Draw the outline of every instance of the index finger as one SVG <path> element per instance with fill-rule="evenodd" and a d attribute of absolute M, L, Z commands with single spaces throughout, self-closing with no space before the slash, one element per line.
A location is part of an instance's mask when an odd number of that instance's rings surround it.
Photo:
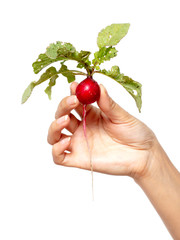
<path fill-rule="evenodd" d="M 70 96 L 69 96 L 62 99 L 58 106 L 57 110 L 55 114 L 55 117 L 56 119 L 61 117 L 65 115 L 69 115 L 71 111 L 79 105 L 79 102 L 76 96 L 74 95 Z"/>

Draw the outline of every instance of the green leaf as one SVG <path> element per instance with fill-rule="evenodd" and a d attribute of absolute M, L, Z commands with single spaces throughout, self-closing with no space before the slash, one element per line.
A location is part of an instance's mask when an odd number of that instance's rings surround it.
<path fill-rule="evenodd" d="M 140 113 L 141 112 L 142 102 L 142 98 L 141 100 L 142 94 L 141 88 L 142 86 L 139 82 L 135 81 L 131 78 L 127 76 L 124 76 L 124 74 L 120 73 L 120 70 L 118 66 L 113 66 L 110 71 L 105 70 L 105 69 L 98 71 L 98 72 L 103 74 L 113 79 L 122 85 L 129 93 L 134 99 L 136 103 L 137 107 Z"/>
<path fill-rule="evenodd" d="M 104 29 L 98 34 L 97 43 L 98 47 L 101 48 L 107 46 L 113 46 L 119 43 L 119 41 L 127 34 L 130 24 L 128 23 L 124 23 L 126 24 L 113 24 L 109 26 L 108 26 Z"/>
<path fill-rule="evenodd" d="M 68 69 L 66 65 L 62 64 L 61 69 L 60 67 L 59 73 L 60 73 L 67 78 L 68 82 L 69 83 L 73 82 L 75 79 L 75 75 L 76 75 L 73 71 Z"/>
<path fill-rule="evenodd" d="M 36 83 L 36 85 L 38 85 L 54 76 L 55 74 L 56 76 L 58 72 L 57 71 L 55 67 L 51 67 L 47 69 L 46 72 L 42 74 L 40 78 Z"/>
<path fill-rule="evenodd" d="M 56 79 L 60 76 L 57 75 L 53 75 L 55 76 L 51 77 L 47 88 L 46 87 L 45 92 L 48 96 L 51 101 L 51 96 L 52 88 L 56 83 Z"/>
<path fill-rule="evenodd" d="M 35 86 L 35 82 L 31 82 L 25 90 L 23 94 L 21 102 L 22 104 L 26 102 L 30 96 Z"/>
<path fill-rule="evenodd" d="M 80 69 L 84 68 L 84 64 L 82 63 L 78 63 L 77 66 L 77 68 L 81 68 Z"/>
<path fill-rule="evenodd" d="M 79 62 L 77 66 L 79 68 L 84 68 L 88 70 L 89 67 L 90 69 L 91 61 L 90 62 L 89 57 L 91 53 L 92 52 L 86 51 L 81 50 L 79 54 L 78 52 L 78 55 L 77 55 L 75 60 Z"/>
<path fill-rule="evenodd" d="M 56 62 L 63 59 L 59 58 L 55 59 L 51 59 L 45 54 L 40 54 L 37 60 L 32 64 L 33 68 L 35 74 L 38 74 L 42 69 L 46 67 L 52 63 Z"/>
<path fill-rule="evenodd" d="M 84 60 L 82 61 L 87 61 L 88 60 L 91 53 L 92 52 L 86 51 L 81 50 L 79 54 L 78 53 L 78 58 L 82 60 L 80 61 Z"/>
<path fill-rule="evenodd" d="M 78 54 L 72 44 L 68 43 L 63 43 L 58 41 L 58 42 L 49 45 L 46 50 L 46 53 L 42 54 L 39 55 L 37 60 L 32 64 L 34 72 L 35 73 L 37 74 L 38 73 L 44 68 L 49 65 L 55 62 L 65 60 L 74 60 L 71 58 L 74 58 Z"/>
<path fill-rule="evenodd" d="M 58 54 L 57 53 L 58 48 L 57 44 L 51 43 L 53 44 L 51 44 L 47 47 L 46 52 L 47 57 L 52 59 L 56 59 Z"/>
<path fill-rule="evenodd" d="M 99 65 L 105 61 L 107 61 L 116 56 L 117 56 L 117 52 L 119 52 L 113 47 L 103 47 L 99 49 L 100 50 L 94 53 L 94 58 L 92 62 L 95 66 L 97 64 Z"/>
<path fill-rule="evenodd" d="M 120 71 L 119 67 L 115 65 L 116 66 L 112 66 L 111 70 L 108 71 L 104 69 L 99 71 L 99 73 L 101 73 L 117 81 L 122 81 L 123 74 L 120 73 Z"/>
<path fill-rule="evenodd" d="M 72 44 L 68 43 L 64 43 L 59 41 L 57 41 L 55 45 L 55 43 L 50 44 L 47 48 L 46 50 L 46 54 L 49 58 L 54 59 L 58 58 L 59 57 L 65 58 L 69 57 L 75 53 L 76 53 L 76 49 L 75 48 Z"/>
<path fill-rule="evenodd" d="M 58 73 L 55 67 L 51 67 L 47 69 L 45 73 L 42 74 L 37 82 L 34 82 L 36 81 L 30 83 L 30 84 L 26 89 L 23 94 L 22 99 L 22 103 L 25 103 L 27 101 L 31 94 L 33 89 L 34 89 L 34 87 L 40 84 L 49 79 L 52 79 L 53 82 L 53 79 L 58 77 L 57 73 L 58 75 Z"/>
<path fill-rule="evenodd" d="M 139 112 L 141 112 L 142 102 L 142 89 L 141 91 L 142 85 L 138 82 L 133 80 L 129 77 L 127 76 L 123 76 L 123 80 L 120 83 L 129 93 L 134 99 L 138 108 Z"/>
<path fill-rule="evenodd" d="M 81 68 L 85 68 L 89 74 L 90 72 L 90 67 L 91 63 L 89 60 L 89 55 L 92 54 L 88 51 L 79 51 L 81 52 L 76 51 L 75 47 L 70 43 L 65 43 L 58 41 L 55 43 L 53 43 L 48 46 L 46 50 L 46 53 L 42 54 L 40 54 L 37 60 L 32 64 L 34 72 L 37 74 L 38 73 L 44 68 L 50 64 L 55 63 L 53 62 L 61 61 L 63 62 L 69 60 L 74 60 L 78 62 L 78 67 Z"/>

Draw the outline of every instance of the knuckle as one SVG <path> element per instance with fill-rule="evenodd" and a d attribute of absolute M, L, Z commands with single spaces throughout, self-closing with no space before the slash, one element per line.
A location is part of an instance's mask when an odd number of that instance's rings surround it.
<path fill-rule="evenodd" d="M 53 134 L 57 131 L 57 126 L 55 121 L 53 121 L 50 127 L 50 131 L 52 135 Z"/>
<path fill-rule="evenodd" d="M 48 132 L 47 138 L 47 142 L 52 145 L 53 144 L 52 140 L 52 136 L 53 138 L 55 131 L 56 133 L 56 130 L 54 122 L 50 125 Z"/>
<path fill-rule="evenodd" d="M 59 165 L 60 165 L 58 161 L 56 160 L 58 159 L 53 158 L 53 160 L 54 164 Z"/>
<path fill-rule="evenodd" d="M 59 165 L 60 165 L 57 159 L 53 157 L 53 160 L 54 164 Z"/>
<path fill-rule="evenodd" d="M 48 133 L 47 140 L 48 144 L 52 145 L 51 144 L 50 138 Z"/>
<path fill-rule="evenodd" d="M 68 107 L 66 103 L 66 101 L 67 97 L 63 98 L 65 99 L 62 99 L 58 106 L 57 110 L 55 114 L 55 119 L 59 118 L 62 114 L 62 113 L 66 111 Z"/>
<path fill-rule="evenodd" d="M 59 111 L 58 111 L 58 108 L 55 114 L 55 119 L 57 119 L 59 117 Z M 59 107 L 58 107 L 59 108 Z"/>
<path fill-rule="evenodd" d="M 56 145 L 56 144 L 52 146 L 52 153 L 53 157 L 57 157 L 58 155 L 58 149 Z"/>
<path fill-rule="evenodd" d="M 112 98 L 110 98 L 110 109 L 114 110 L 116 108 L 117 104 L 115 101 L 114 102 Z"/>
<path fill-rule="evenodd" d="M 52 150 L 52 152 L 53 160 L 55 164 L 59 164 L 58 159 L 58 154 L 59 156 L 58 151 L 58 149 L 56 145 L 53 145 Z"/>
<path fill-rule="evenodd" d="M 60 103 L 60 109 L 63 111 L 67 109 L 68 108 L 69 108 L 67 103 L 67 99 L 70 97 L 68 96 L 64 98 Z"/>
<path fill-rule="evenodd" d="M 51 128 L 49 128 L 48 131 L 47 137 L 47 141 L 50 145 L 51 143 L 51 137 L 50 139 L 51 132 Z"/>
<path fill-rule="evenodd" d="M 64 109 L 64 104 L 65 102 L 63 98 L 62 100 L 59 104 L 59 109 Z"/>

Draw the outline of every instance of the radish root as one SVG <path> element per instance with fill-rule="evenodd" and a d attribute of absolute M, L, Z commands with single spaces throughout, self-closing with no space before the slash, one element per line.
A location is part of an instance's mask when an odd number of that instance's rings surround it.
<path fill-rule="evenodd" d="M 86 142 L 87 143 L 87 147 L 89 155 L 90 168 L 91 172 L 92 184 L 92 200 L 94 200 L 94 188 L 93 184 L 94 186 L 93 181 L 93 167 L 92 156 L 91 151 L 88 140 L 86 132 L 86 106 L 88 105 L 84 104 L 83 105 L 83 129 Z"/>

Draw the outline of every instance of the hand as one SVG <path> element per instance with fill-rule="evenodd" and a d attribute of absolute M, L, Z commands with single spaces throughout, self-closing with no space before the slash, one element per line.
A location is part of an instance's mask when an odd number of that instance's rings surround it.
<path fill-rule="evenodd" d="M 100 84 L 101 92 L 101 97 L 97 103 L 99 108 L 89 105 L 87 107 L 87 114 L 86 118 L 87 130 L 87 138 L 92 152 L 93 170 L 102 173 L 117 175 L 127 175 L 135 178 L 141 176 L 146 173 L 150 164 L 150 157 L 156 138 L 153 132 L 143 123 L 128 113 L 110 98 L 105 88 Z M 71 83 L 71 90 L 72 96 L 66 97 L 60 102 L 55 116 L 56 120 L 51 123 L 48 134 L 48 142 L 53 146 L 52 151 L 54 162 L 61 165 L 80 168 L 90 170 L 90 164 L 87 146 L 84 136 L 82 121 L 79 121 L 71 112 L 74 108 L 82 119 L 82 106 L 74 94 L 77 86 L 76 82 Z M 65 128 L 73 134 L 69 137 L 61 132 Z"/>

